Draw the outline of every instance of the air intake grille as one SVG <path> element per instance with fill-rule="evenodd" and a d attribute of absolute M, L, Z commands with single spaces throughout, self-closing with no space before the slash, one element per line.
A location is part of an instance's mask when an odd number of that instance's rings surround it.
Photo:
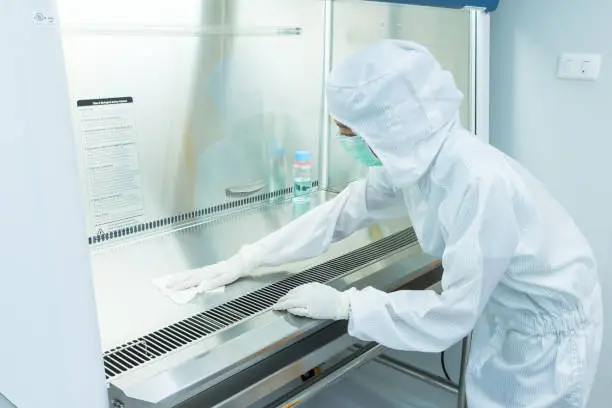
<path fill-rule="evenodd" d="M 366 265 L 398 250 L 416 243 L 417 239 L 413 229 L 409 228 L 393 235 L 275 283 L 235 299 L 226 303 L 147 335 L 105 353 L 104 362 L 107 380 L 174 350 L 198 340 L 267 309 L 290 290 L 303 284 L 313 282 L 326 283 L 356 269 Z"/>
<path fill-rule="evenodd" d="M 144 232 L 192 221 L 215 214 L 221 213 L 240 208 L 247 207 L 259 202 L 263 202 L 272 198 L 280 198 L 288 196 L 293 193 L 293 187 L 288 187 L 284 189 L 239 199 L 200 209 L 163 218 L 148 221 L 138 225 L 130 226 L 116 230 L 110 231 L 99 230 L 97 234 L 88 238 L 88 243 L 91 245 Z M 319 182 L 315 180 L 312 184 L 313 189 L 318 187 Z"/>

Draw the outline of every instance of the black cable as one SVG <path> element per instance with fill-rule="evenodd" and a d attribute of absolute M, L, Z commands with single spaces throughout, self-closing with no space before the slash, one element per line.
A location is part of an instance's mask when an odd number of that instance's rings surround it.
<path fill-rule="evenodd" d="M 450 377 L 446 368 L 445 359 L 445 351 L 441 352 L 441 364 L 443 372 L 446 378 L 449 382 L 453 382 L 452 381 Z"/>

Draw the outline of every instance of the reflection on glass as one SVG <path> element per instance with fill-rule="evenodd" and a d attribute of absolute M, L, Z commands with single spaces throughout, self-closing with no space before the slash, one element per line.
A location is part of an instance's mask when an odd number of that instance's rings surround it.
<path fill-rule="evenodd" d="M 89 0 L 86 7 L 79 0 L 58 0 L 63 30 L 63 45 L 73 110 L 78 99 L 132 97 L 134 101 L 134 118 L 141 187 L 147 223 L 173 217 L 183 214 L 212 214 L 209 209 L 224 209 L 223 204 L 259 197 L 258 203 L 289 193 L 292 177 L 290 166 L 295 150 L 310 150 L 313 155 L 314 170 L 318 169 L 318 153 L 320 126 L 322 116 L 324 7 L 323 0 L 182 0 L 179 6 L 163 0 Z M 83 151 L 79 123 L 75 120 L 76 140 L 79 153 Z M 92 214 L 88 214 L 90 236 L 97 231 Z M 178 222 L 193 218 L 178 216 Z M 80 154 L 81 165 L 85 158 Z"/>
<path fill-rule="evenodd" d="M 226 24 L 235 26 L 254 25 L 304 27 L 299 36 L 227 36 L 220 46 L 222 50 L 209 72 L 200 71 L 200 75 L 207 78 L 193 92 L 206 96 L 194 96 L 192 121 L 197 123 L 198 101 L 208 100 L 212 108 L 209 117 L 218 124 L 214 132 L 204 123 L 191 131 L 195 167 L 193 207 L 204 208 L 235 199 L 225 193 L 229 187 L 246 191 L 247 186 L 262 185 L 262 189 L 244 195 L 255 199 L 265 194 L 265 201 L 275 201 L 288 194 L 293 180 L 291 165 L 295 151 L 308 150 L 312 152 L 314 168 L 317 168 L 320 120 L 322 116 L 322 85 L 323 37 L 322 2 L 304 2 L 297 0 L 233 0 L 227 2 L 225 13 Z M 200 55 L 203 63 L 208 63 L 211 56 L 203 49 Z"/>
<path fill-rule="evenodd" d="M 237 58 L 225 57 L 215 65 L 210 76 L 207 90 L 220 126 L 221 138 L 197 151 L 197 159 L 195 185 L 195 207 L 205 207 L 225 201 L 225 189 L 230 188 L 240 189 L 244 186 L 266 182 L 265 149 L 265 135 L 262 94 L 258 84 L 251 84 L 248 72 L 240 72 L 248 69 L 248 62 Z M 205 133 L 194 137 L 206 137 Z M 230 81 L 224 80 L 229 76 Z"/>

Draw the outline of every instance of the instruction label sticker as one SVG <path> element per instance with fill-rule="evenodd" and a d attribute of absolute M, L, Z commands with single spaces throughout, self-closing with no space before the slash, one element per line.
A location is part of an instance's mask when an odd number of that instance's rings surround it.
<path fill-rule="evenodd" d="M 85 158 L 84 158 L 91 223 L 94 228 L 93 235 L 100 234 L 141 223 L 144 218 L 144 206 L 137 149 L 137 134 L 135 125 L 134 102 L 132 97 L 78 100 L 77 105 Z"/>

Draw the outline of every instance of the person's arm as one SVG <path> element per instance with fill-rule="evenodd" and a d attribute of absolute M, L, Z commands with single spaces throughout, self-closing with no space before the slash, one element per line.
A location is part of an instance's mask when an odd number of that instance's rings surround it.
<path fill-rule="evenodd" d="M 353 233 L 378 221 L 404 217 L 409 215 L 401 197 L 396 194 L 381 169 L 372 169 L 365 179 L 353 182 L 336 197 L 301 216 L 283 227 L 251 245 L 253 252 L 259 254 L 258 266 L 277 266 L 287 263 L 312 258 L 325 252 L 329 247 L 331 243 L 346 238 Z"/>
<path fill-rule="evenodd" d="M 238 253 L 225 261 L 179 274 L 165 285 L 172 290 L 183 290 L 195 287 L 201 292 L 209 290 L 229 284 L 242 277 L 250 275 L 261 266 L 279 266 L 283 264 L 311 258 L 319 255 L 326 251 L 331 243 L 349 236 L 354 232 L 379 220 L 403 217 L 409 215 L 401 197 L 397 195 L 381 169 L 372 169 L 366 178 L 352 183 L 335 198 L 323 204 L 253 244 L 243 246 Z"/>
<path fill-rule="evenodd" d="M 519 226 L 515 217 L 511 190 L 503 179 L 494 182 L 486 181 L 468 188 L 461 202 L 450 206 L 457 215 L 447 219 L 454 219 L 451 225 L 447 225 L 448 238 L 442 261 L 444 269 L 442 284 L 443 291 L 440 295 L 432 291 L 400 291 L 388 294 L 371 288 L 350 293 L 349 333 L 362 340 L 375 341 L 394 349 L 428 352 L 438 352 L 446 349 L 467 335 L 473 328 L 491 294 L 506 271 L 518 245 L 519 235 Z"/>

